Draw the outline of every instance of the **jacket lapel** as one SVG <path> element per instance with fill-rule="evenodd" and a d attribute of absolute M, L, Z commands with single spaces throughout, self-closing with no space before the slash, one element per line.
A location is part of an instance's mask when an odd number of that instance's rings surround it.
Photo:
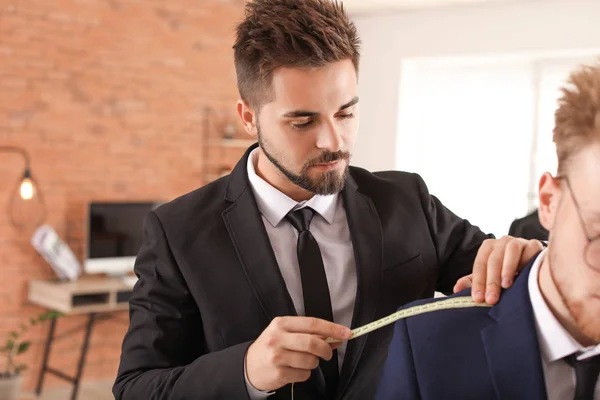
<path fill-rule="evenodd" d="M 247 164 L 249 155 L 258 145 L 250 147 L 231 173 L 226 191 L 225 199 L 233 203 L 222 213 L 222 217 L 244 272 L 269 321 L 279 316 L 297 316 L 296 311 L 281 273 L 248 179 L 247 170 Z M 294 386 L 294 394 L 297 399 L 318 399 L 324 387 L 324 379 L 320 369 L 315 369 L 307 383 L 299 383 Z M 290 398 L 290 384 L 277 391 L 277 398 Z"/>
<path fill-rule="evenodd" d="M 498 398 L 503 400 L 516 399 L 526 399 L 537 400 L 546 399 L 546 389 L 535 325 L 533 312 L 529 298 L 528 279 L 532 263 L 521 274 L 520 278 L 516 280 L 512 289 L 505 292 L 502 296 L 502 300 L 498 305 L 491 309 L 489 315 L 497 322 L 482 330 L 481 334 L 490 372 Z"/>
<path fill-rule="evenodd" d="M 257 146 L 255 145 L 248 149 L 246 153 L 231 173 L 229 183 L 226 190 L 226 200 L 233 203 L 221 214 L 245 274 L 264 310 L 269 321 L 278 316 L 284 316 L 297 315 L 279 268 L 247 176 L 247 163 L 250 152 Z"/>
<path fill-rule="evenodd" d="M 374 317 L 380 283 L 380 274 L 382 266 L 382 230 L 380 220 L 374 205 L 370 199 L 359 192 L 356 184 L 352 177 L 348 176 L 342 195 L 354 250 L 357 278 L 357 292 L 351 328 L 353 329 L 371 322 Z M 340 376 L 337 398 L 341 398 L 354 374 L 369 335 L 365 335 L 348 342 L 346 353 Z"/>

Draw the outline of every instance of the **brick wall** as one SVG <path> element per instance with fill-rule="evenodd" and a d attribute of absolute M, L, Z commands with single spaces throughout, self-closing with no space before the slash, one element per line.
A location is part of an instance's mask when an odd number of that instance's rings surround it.
<path fill-rule="evenodd" d="M 79 257 L 83 254 L 83 223 L 86 203 L 91 200 L 122 200 L 171 199 L 203 184 L 206 168 L 204 155 L 203 113 L 204 107 L 234 112 L 234 102 L 237 97 L 232 59 L 233 26 L 243 15 L 243 0 L 5 0 L 0 3 L 0 145 L 14 145 L 26 148 L 32 157 L 32 170 L 41 187 L 49 212 L 46 220 L 67 240 Z M 6 210 L 9 198 L 23 167 L 19 157 L 0 152 L 0 338 L 27 318 L 45 311 L 26 302 L 27 280 L 54 276 L 52 271 L 29 244 L 30 232 L 17 230 L 8 223 Z M 120 321 L 103 321 L 98 324 L 91 340 L 91 349 L 84 375 L 84 379 L 109 379 L 115 376 L 122 337 L 126 329 L 127 313 L 119 313 Z M 81 331 L 68 332 L 86 323 L 80 316 L 60 320 L 57 334 L 64 335 L 56 345 L 50 364 L 74 375 L 82 335 Z M 32 330 L 28 336 L 35 342 L 31 349 L 21 360 L 30 364 L 26 382 L 27 390 L 34 385 L 43 351 L 42 342 L 49 327 L 45 325 Z M 66 385 L 49 375 L 47 385 Z M 226 157 L 234 161 L 239 152 Z"/>

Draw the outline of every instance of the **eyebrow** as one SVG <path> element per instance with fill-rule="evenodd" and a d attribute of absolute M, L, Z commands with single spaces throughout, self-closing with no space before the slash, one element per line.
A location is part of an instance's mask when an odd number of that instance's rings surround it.
<path fill-rule="evenodd" d="M 297 110 L 295 111 L 291 111 L 284 114 L 283 115 L 284 118 L 293 118 L 310 117 L 314 117 L 320 114 L 317 112 L 302 110 Z M 357 96 L 347 103 L 341 106 L 338 111 L 341 111 L 350 107 L 358 103 L 360 98 Z"/>

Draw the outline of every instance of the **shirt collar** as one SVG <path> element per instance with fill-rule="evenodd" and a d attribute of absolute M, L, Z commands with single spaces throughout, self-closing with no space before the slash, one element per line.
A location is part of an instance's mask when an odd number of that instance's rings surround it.
<path fill-rule="evenodd" d="M 574 353 L 580 353 L 578 358 L 582 359 L 590 357 L 600 353 L 600 345 L 588 347 L 584 347 L 573 338 L 560 323 L 549 308 L 543 296 L 539 287 L 538 275 L 540 267 L 547 254 L 547 248 L 537 258 L 532 266 L 528 281 L 528 288 L 534 315 L 537 334 L 539 340 L 542 356 L 546 362 L 550 363 L 561 359 Z"/>
<path fill-rule="evenodd" d="M 311 199 L 301 202 L 297 202 L 286 195 L 268 183 L 256 174 L 255 165 L 257 161 L 258 148 L 249 153 L 247 168 L 249 181 L 256 199 L 258 208 L 261 213 L 269 222 L 274 227 L 278 225 L 290 211 L 305 207 L 310 207 L 321 216 L 330 224 L 332 224 L 335 216 L 336 206 L 339 200 L 339 194 L 329 195 L 314 195 Z"/>

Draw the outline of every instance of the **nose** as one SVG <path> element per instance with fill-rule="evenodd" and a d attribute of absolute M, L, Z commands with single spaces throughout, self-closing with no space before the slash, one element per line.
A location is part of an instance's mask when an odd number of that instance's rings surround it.
<path fill-rule="evenodd" d="M 337 127 L 334 121 L 328 121 L 323 128 L 319 133 L 316 144 L 317 148 L 325 150 L 332 152 L 336 152 L 342 150 L 344 141 L 342 135 L 341 128 Z"/>

